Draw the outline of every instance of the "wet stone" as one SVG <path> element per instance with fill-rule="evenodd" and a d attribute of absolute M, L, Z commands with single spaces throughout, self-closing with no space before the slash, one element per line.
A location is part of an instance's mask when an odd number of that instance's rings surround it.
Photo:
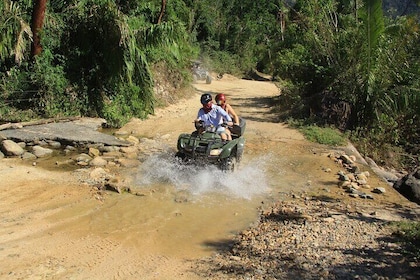
<path fill-rule="evenodd" d="M 32 149 L 33 154 L 38 158 L 46 157 L 51 155 L 53 154 L 53 150 L 48 148 L 45 148 L 41 146 L 34 146 Z"/>
<path fill-rule="evenodd" d="M 57 149 L 61 148 L 61 143 L 57 141 L 48 141 L 48 145 L 52 148 Z"/>
<path fill-rule="evenodd" d="M 21 158 L 24 160 L 35 160 L 37 157 L 33 154 L 29 152 L 24 152 L 24 154 L 22 154 Z"/>
<path fill-rule="evenodd" d="M 93 158 L 88 155 L 84 153 L 81 154 L 79 154 L 75 159 L 77 163 L 78 161 L 78 164 L 82 162 L 88 163 L 88 162 L 92 160 L 92 159 Z"/>

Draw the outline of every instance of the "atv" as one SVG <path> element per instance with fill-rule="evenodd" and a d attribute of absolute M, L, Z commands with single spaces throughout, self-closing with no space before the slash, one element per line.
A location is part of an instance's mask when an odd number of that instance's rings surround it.
<path fill-rule="evenodd" d="M 244 119 L 240 118 L 240 124 L 229 127 L 233 139 L 229 141 L 224 141 L 216 132 L 216 127 L 212 126 L 205 127 L 202 123 L 196 123 L 196 131 L 190 134 L 183 133 L 178 137 L 177 148 L 178 150 L 175 156 L 183 163 L 190 163 L 198 165 L 202 165 L 213 164 L 223 171 L 233 172 L 241 160 L 244 148 L 245 140 L 243 136 L 246 124 Z"/>
<path fill-rule="evenodd" d="M 202 66 L 200 61 L 194 61 L 192 64 L 191 69 L 194 83 L 200 80 L 205 80 L 206 82 L 206 84 L 211 84 L 212 80 L 212 78 L 209 72 L 204 68 Z"/>

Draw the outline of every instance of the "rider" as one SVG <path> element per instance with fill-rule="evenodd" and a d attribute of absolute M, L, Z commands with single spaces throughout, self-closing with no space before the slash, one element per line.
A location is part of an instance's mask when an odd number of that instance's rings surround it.
<path fill-rule="evenodd" d="M 235 125 L 239 125 L 239 118 L 238 116 L 230 104 L 226 103 L 226 98 L 225 94 L 221 93 L 219 94 L 217 94 L 215 98 L 217 105 L 224 109 L 229 115 L 233 120 L 233 124 Z M 231 130 L 228 128 L 226 130 L 228 134 L 228 139 L 231 140 L 232 140 Z"/>
<path fill-rule="evenodd" d="M 233 125 L 232 119 L 226 111 L 219 106 L 213 104 L 211 95 L 207 93 L 201 95 L 200 101 L 202 105 L 198 112 L 197 119 L 194 121 L 197 123 L 203 121 L 205 126 L 212 126 L 216 127 L 216 131 L 224 141 L 229 139 L 229 134 L 226 129 L 222 124 L 227 121 L 227 125 Z"/>
<path fill-rule="evenodd" d="M 219 94 L 217 94 L 215 98 L 216 104 L 223 108 L 232 118 L 234 123 L 234 125 L 239 125 L 239 118 L 238 116 L 230 104 L 226 103 L 226 98 L 225 94 L 221 93 Z"/>

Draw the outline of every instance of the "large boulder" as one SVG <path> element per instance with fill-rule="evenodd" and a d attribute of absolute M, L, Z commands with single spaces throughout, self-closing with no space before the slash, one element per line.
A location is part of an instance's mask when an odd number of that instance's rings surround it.
<path fill-rule="evenodd" d="M 6 155 L 11 156 L 21 156 L 25 151 L 23 148 L 13 141 L 11 140 L 3 140 L 2 143 L 2 150 Z"/>
<path fill-rule="evenodd" d="M 393 186 L 398 192 L 411 201 L 420 204 L 420 167 L 418 167 L 412 172 L 408 174 L 396 182 Z"/>

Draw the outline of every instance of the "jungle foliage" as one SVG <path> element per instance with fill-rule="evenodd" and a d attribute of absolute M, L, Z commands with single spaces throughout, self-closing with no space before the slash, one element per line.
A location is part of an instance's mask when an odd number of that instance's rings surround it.
<path fill-rule="evenodd" d="M 191 59 L 202 59 L 213 71 L 249 77 L 249 73 L 257 70 L 271 75 L 282 89 L 279 106 L 284 117 L 305 120 L 306 123 L 336 127 L 351 134 L 365 154 L 377 160 L 396 156 L 410 166 L 418 165 L 420 148 L 420 65 L 419 0 L 413 0 L 258 0 L 147 0 L 66 0 L 48 1 L 43 28 L 40 32 L 43 52 L 32 58 L 30 52 L 33 35 L 30 23 L 35 0 L 0 0 L 0 85 L 1 89 L 0 110 L 1 121 L 21 120 L 25 118 L 75 115 L 98 116 L 106 118 L 111 125 L 120 126 L 133 116 L 142 118 L 153 112 L 155 104 L 153 91 L 154 79 L 151 69 L 154 64 L 164 62 L 172 71 L 184 76 L 188 82 L 188 70 Z"/>
<path fill-rule="evenodd" d="M 181 71 L 189 64 L 189 58 L 199 51 L 191 44 L 184 22 L 188 18 L 186 6 L 180 0 L 177 7 L 167 7 L 165 22 L 156 23 L 161 7 L 161 1 L 66 0 L 48 1 L 44 25 L 40 33 L 43 52 L 35 57 L 30 56 L 32 33 L 29 27 L 32 17 L 32 8 L 36 1 L 31 0 L 19 1 L 1 0 L 0 27 L 2 31 L 0 39 L 1 81 L 1 91 L 0 112 L 2 121 L 14 121 L 36 116 L 51 117 L 73 115 L 96 116 L 104 117 L 112 126 L 121 126 L 133 116 L 143 118 L 154 111 L 153 80 L 150 66 L 163 60 L 176 71 Z"/>

